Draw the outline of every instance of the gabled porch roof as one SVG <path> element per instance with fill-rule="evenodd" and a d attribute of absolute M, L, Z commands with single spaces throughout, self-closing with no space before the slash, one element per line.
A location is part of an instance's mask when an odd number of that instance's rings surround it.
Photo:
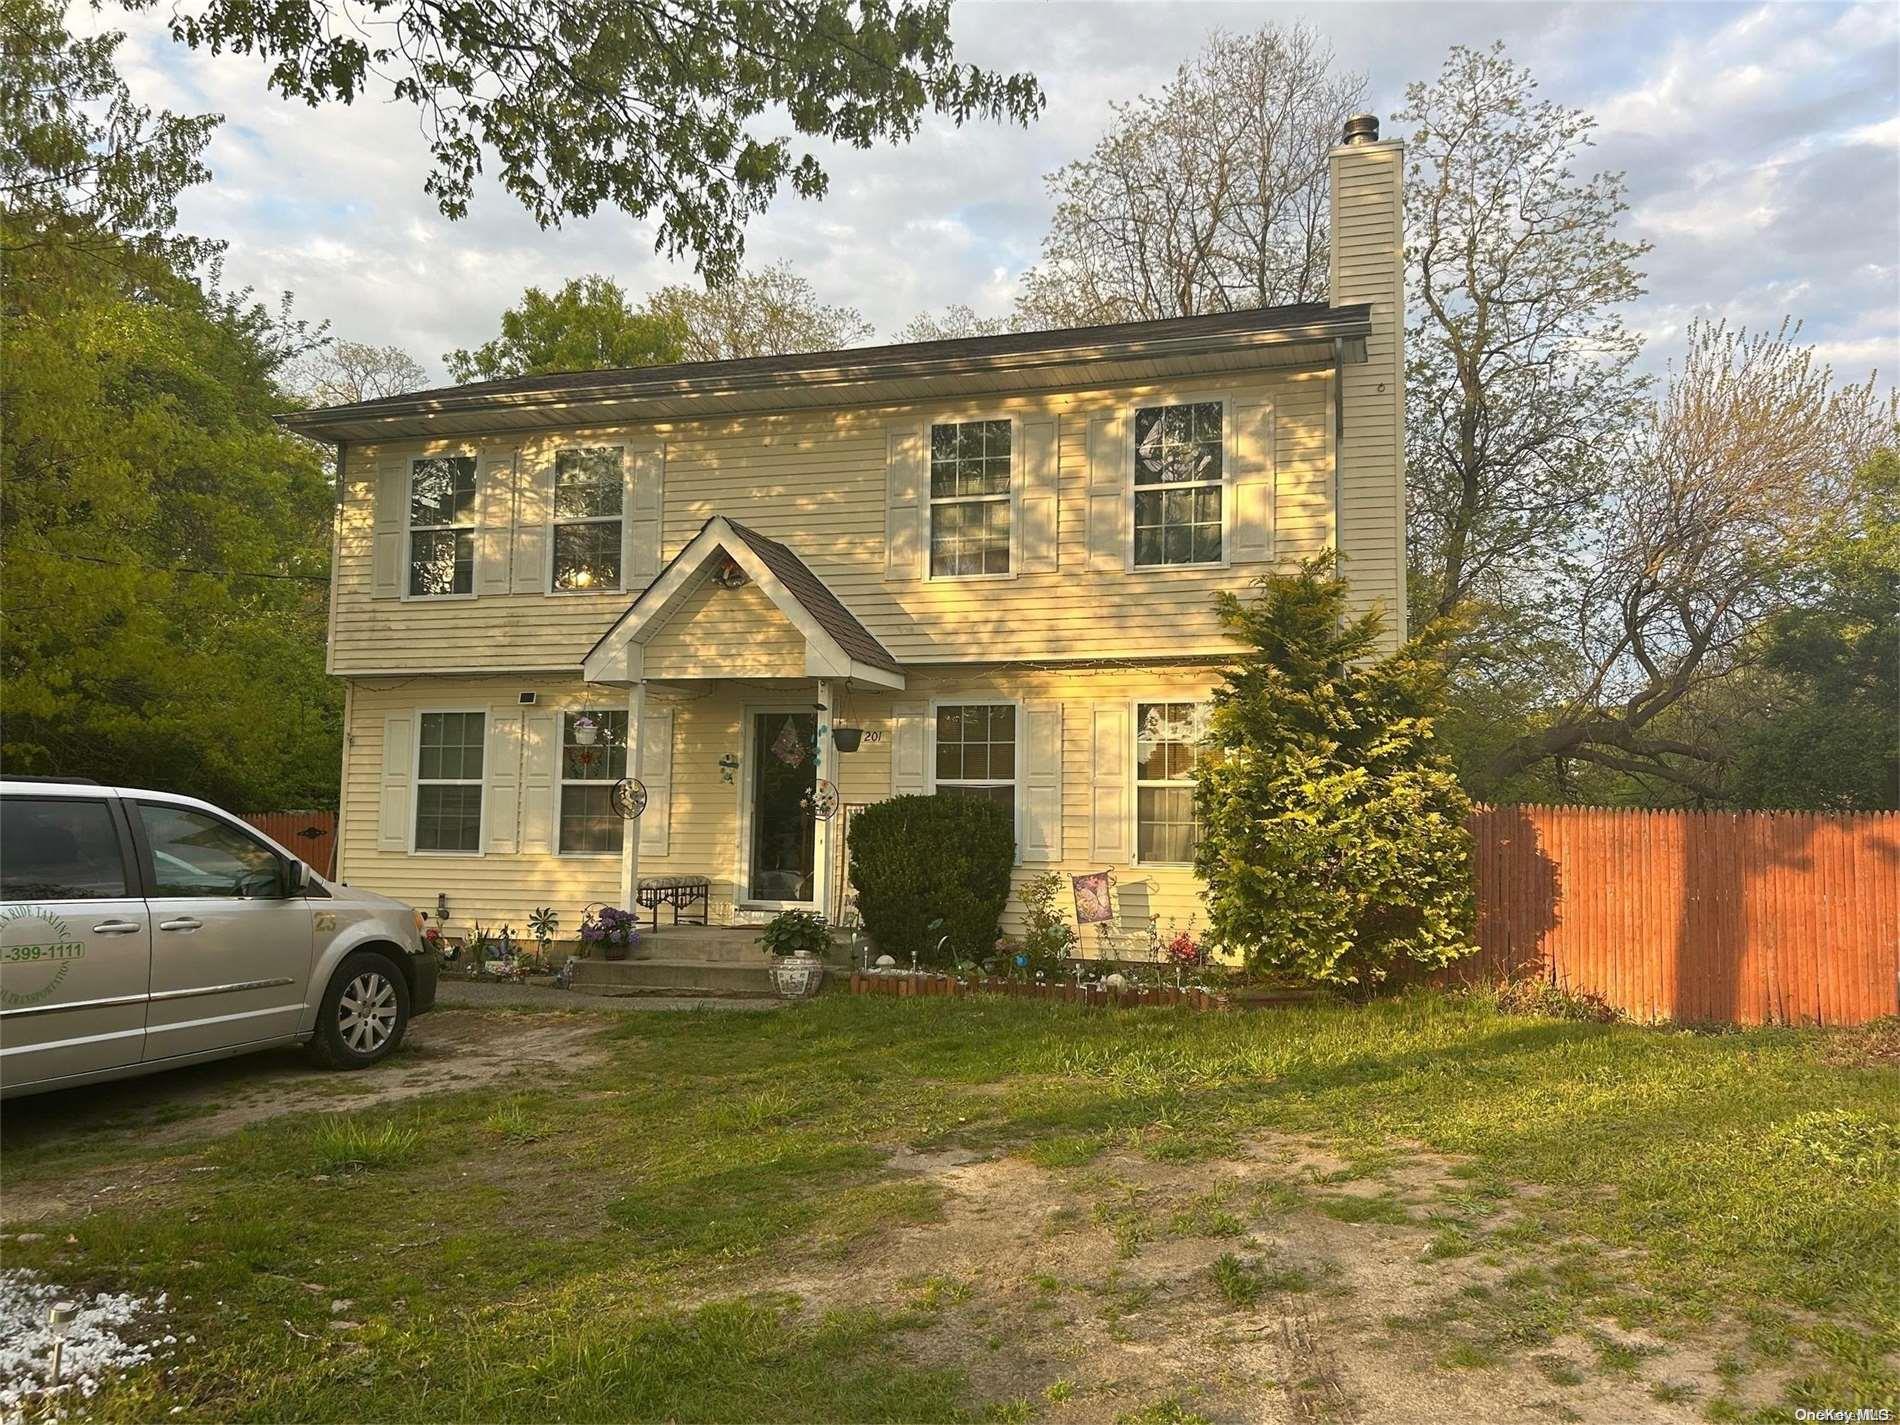
<path fill-rule="evenodd" d="M 727 555 L 805 638 L 805 675 L 817 678 L 844 678 L 901 691 L 906 683 L 901 665 L 790 548 L 724 516 L 710 517 L 698 532 L 596 643 L 583 660 L 583 679 L 593 683 L 630 684 L 642 680 L 643 647 L 680 608 L 715 558 Z"/>

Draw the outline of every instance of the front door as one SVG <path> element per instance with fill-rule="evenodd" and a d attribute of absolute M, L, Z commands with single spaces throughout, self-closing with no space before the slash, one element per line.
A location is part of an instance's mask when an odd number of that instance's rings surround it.
<path fill-rule="evenodd" d="M 817 778 L 817 715 L 814 711 L 764 710 L 750 713 L 745 863 L 747 868 L 746 890 L 748 902 L 770 906 L 809 906 L 816 902 L 816 823 L 810 805 Z"/>

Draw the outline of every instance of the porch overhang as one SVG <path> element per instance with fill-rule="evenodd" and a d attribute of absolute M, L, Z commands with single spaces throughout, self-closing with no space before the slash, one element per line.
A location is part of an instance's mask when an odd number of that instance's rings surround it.
<path fill-rule="evenodd" d="M 907 685 L 901 665 L 788 547 L 726 517 L 714 515 L 584 656 L 582 678 L 589 683 L 630 686 L 645 679 L 645 647 L 702 584 L 720 558 L 729 558 L 804 638 L 804 676 L 816 679 L 841 679 L 901 692 Z"/>

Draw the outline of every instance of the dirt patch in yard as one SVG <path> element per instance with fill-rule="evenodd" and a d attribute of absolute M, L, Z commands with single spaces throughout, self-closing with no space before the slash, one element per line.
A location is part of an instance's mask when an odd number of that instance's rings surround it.
<path fill-rule="evenodd" d="M 543 1078 L 551 1072 L 584 1068 L 601 1061 L 602 1051 L 592 1043 L 605 1026 L 600 1016 L 586 1013 L 529 1015 L 446 1008 L 414 1020 L 398 1053 L 368 1069 L 350 1072 L 328 1071 L 302 1050 L 269 1051 L 117 1082 L 16 1099 L 5 1106 L 6 1149 L 81 1146 L 105 1133 L 130 1157 L 224 1134 L 285 1114 L 353 1110 L 447 1092 L 501 1084 L 523 1074 Z M 9 1181 L 0 1204 L 0 1220 L 14 1223 L 108 1206 L 133 1171 L 139 1196 L 196 1168 L 141 1159 L 135 1170 L 125 1167 L 65 1174 L 45 1188 Z"/>
<path fill-rule="evenodd" d="M 938 1189 L 941 1221 L 901 1227 L 836 1248 L 832 1259 L 799 1266 L 758 1285 L 797 1296 L 810 1311 L 850 1305 L 879 1307 L 909 1324 L 901 1339 L 920 1362 L 964 1369 L 978 1400 L 1025 1403 L 1051 1421 L 1106 1425 L 1119 1420 L 1245 1422 L 1520 1421 L 1527 1418 L 1599 1422 L 1695 1420 L 1714 1385 L 1710 1353 L 1635 1336 L 1600 1321 L 1515 1352 L 1481 1353 L 1445 1311 L 1470 1293 L 1500 1291 L 1522 1264 L 1491 1253 L 1440 1259 L 1433 1244 L 1445 1221 L 1437 1206 L 1469 1192 L 1458 1160 L 1420 1150 L 1395 1157 L 1370 1177 L 1319 1144 L 1278 1135 L 1256 1138 L 1231 1159 L 1181 1163 L 1115 1153 L 1073 1170 L 1049 1172 L 1019 1157 L 980 1157 L 962 1148 L 896 1149 L 889 1167 Z M 1695 1401 L 1656 1399 L 1650 1391 L 1699 1380 Z M 1602 1339 L 1623 1350 L 1616 1372 L 1602 1368 Z M 1491 1207 L 1491 1226 L 1511 1220 L 1512 1204 Z"/>

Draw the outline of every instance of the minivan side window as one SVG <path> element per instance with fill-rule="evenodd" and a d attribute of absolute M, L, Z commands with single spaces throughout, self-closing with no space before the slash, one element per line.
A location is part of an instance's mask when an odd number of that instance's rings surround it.
<path fill-rule="evenodd" d="M 108 804 L 102 800 L 11 798 L 0 799 L 0 901 L 59 901 L 125 898 L 128 893 L 126 871 L 119 837 Z"/>
<path fill-rule="evenodd" d="M 153 897 L 219 897 L 272 896 L 280 890 L 282 862 L 269 848 L 219 819 L 187 808 L 141 802 L 136 806 L 153 859 Z"/>

